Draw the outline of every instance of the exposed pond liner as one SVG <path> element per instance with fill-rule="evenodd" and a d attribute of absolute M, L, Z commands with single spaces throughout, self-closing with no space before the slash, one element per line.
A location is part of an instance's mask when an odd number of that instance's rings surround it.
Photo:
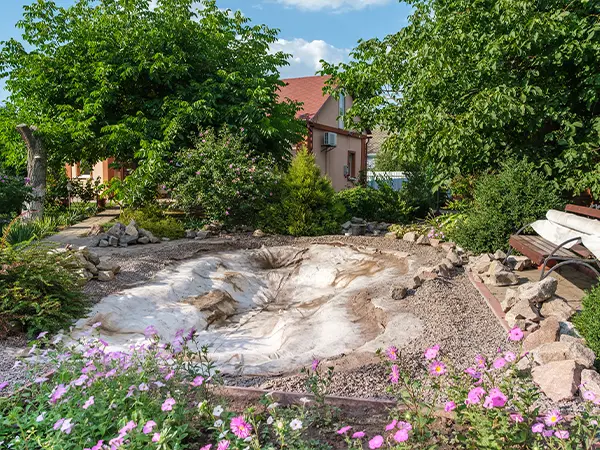
<path fill-rule="evenodd" d="M 96 304 L 88 318 L 78 321 L 73 332 L 74 337 L 79 336 L 97 322 L 103 323 L 98 329 L 101 338 L 109 343 L 109 350 L 127 350 L 129 345 L 144 342 L 144 329 L 153 325 L 164 340 L 173 340 L 178 329 L 197 328 L 200 342 L 209 346 L 211 355 L 222 372 L 234 375 L 276 375 L 295 372 L 316 358 L 326 359 L 342 355 L 372 353 L 377 349 L 393 344 L 401 346 L 422 333 L 422 323 L 415 315 L 401 311 L 402 301 L 393 301 L 389 293 L 393 284 L 401 284 L 414 276 L 416 265 L 406 253 L 338 245 L 318 245 L 301 248 L 289 246 L 214 252 L 159 272 L 151 282 L 106 297 Z"/>

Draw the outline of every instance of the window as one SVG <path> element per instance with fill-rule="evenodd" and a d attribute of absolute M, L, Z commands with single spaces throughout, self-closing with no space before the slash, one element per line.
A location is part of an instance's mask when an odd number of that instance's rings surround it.
<path fill-rule="evenodd" d="M 354 152 L 348 152 L 348 161 L 349 177 L 354 178 L 356 177 L 356 153 Z"/>
<path fill-rule="evenodd" d="M 339 111 L 338 124 L 338 128 L 343 129 L 344 127 L 344 117 L 346 110 L 346 101 L 345 96 L 344 94 L 340 94 L 339 99 Z"/>

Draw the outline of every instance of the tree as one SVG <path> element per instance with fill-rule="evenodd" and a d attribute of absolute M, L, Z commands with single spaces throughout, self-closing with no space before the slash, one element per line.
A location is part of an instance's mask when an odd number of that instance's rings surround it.
<path fill-rule="evenodd" d="M 277 31 L 261 25 L 254 26 L 239 12 L 223 11 L 217 8 L 214 0 L 206 0 L 201 9 L 192 10 L 192 0 L 77 0 L 72 7 L 58 7 L 52 0 L 38 0 L 25 8 L 23 19 L 16 25 L 23 30 L 22 42 L 14 39 L 2 43 L 0 53 L 0 76 L 7 77 L 6 86 L 10 93 L 7 107 L 14 111 L 13 124 L 24 123 L 38 127 L 53 165 L 79 161 L 92 163 L 111 156 L 122 162 L 132 161 L 138 166 L 133 176 L 150 192 L 155 192 L 156 183 L 168 178 L 173 154 L 180 149 L 191 147 L 200 129 L 225 127 L 237 130 L 244 129 L 248 143 L 262 152 L 275 156 L 279 161 L 286 160 L 290 146 L 299 141 L 302 124 L 294 118 L 297 105 L 289 102 L 278 103 L 279 67 L 287 64 L 287 54 L 269 52 L 269 45 L 276 40 Z"/>
<path fill-rule="evenodd" d="M 47 173 L 47 156 L 42 137 L 39 135 L 36 127 L 31 127 L 24 124 L 17 125 L 17 130 L 25 143 L 27 148 L 27 177 L 31 185 L 33 193 L 32 198 L 27 207 L 28 211 L 28 218 L 43 218 Z"/>
<path fill-rule="evenodd" d="M 325 64 L 322 72 L 333 75 L 328 89 L 346 91 L 354 100 L 352 109 L 346 117 L 360 117 L 364 129 L 379 126 L 397 137 L 394 147 L 396 159 L 403 163 L 433 164 L 437 171 L 436 183 L 440 186 L 458 174 L 466 175 L 496 169 L 511 156 L 521 159 L 526 157 L 553 179 L 557 187 L 577 193 L 590 188 L 596 197 L 600 198 L 600 82 L 600 41 L 599 2 L 591 0 L 410 0 L 414 10 L 407 27 L 381 40 L 375 39 L 361 42 L 353 52 L 351 63 L 337 65 Z"/>

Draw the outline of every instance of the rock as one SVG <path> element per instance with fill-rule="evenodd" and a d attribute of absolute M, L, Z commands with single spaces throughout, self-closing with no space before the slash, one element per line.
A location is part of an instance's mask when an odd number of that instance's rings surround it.
<path fill-rule="evenodd" d="M 430 245 L 430 241 L 428 237 L 424 235 L 421 235 L 417 238 L 416 243 L 418 245 Z"/>
<path fill-rule="evenodd" d="M 518 291 L 520 299 L 526 300 L 533 304 L 539 304 L 551 298 L 555 293 L 559 282 L 554 278 L 548 277 L 543 280 L 538 282 L 528 282 L 519 287 Z"/>
<path fill-rule="evenodd" d="M 503 271 L 493 273 L 489 277 L 489 283 L 495 286 L 507 286 L 518 285 L 519 281 L 518 277 L 513 272 Z"/>
<path fill-rule="evenodd" d="M 443 258 L 440 264 L 441 265 L 442 265 L 449 271 L 453 270 L 454 268 L 454 264 L 447 258 Z"/>
<path fill-rule="evenodd" d="M 596 358 L 595 353 L 588 347 L 584 344 L 580 342 L 566 342 L 566 346 L 567 345 L 569 349 L 570 358 L 576 361 L 580 365 L 585 368 L 593 368 Z M 562 340 L 560 342 L 565 344 L 565 341 Z"/>
<path fill-rule="evenodd" d="M 564 361 L 556 361 L 537 367 L 532 370 L 532 374 L 533 380 L 540 388 L 552 401 L 557 402 L 572 399 L 577 390 L 581 380 L 581 370 L 573 360 L 568 360 Z"/>
<path fill-rule="evenodd" d="M 348 221 L 341 225 L 341 226 L 343 230 L 349 230 L 352 224 L 352 222 L 350 221 Z"/>
<path fill-rule="evenodd" d="M 434 269 L 437 273 L 439 275 L 443 277 L 448 278 L 451 276 L 451 269 L 448 269 L 448 266 L 444 263 L 442 263 L 434 267 Z"/>
<path fill-rule="evenodd" d="M 350 235 L 355 236 L 363 236 L 366 232 L 366 224 L 354 223 L 351 226 L 350 231 Z"/>
<path fill-rule="evenodd" d="M 202 240 L 207 238 L 207 237 L 211 234 L 207 231 L 202 230 L 202 231 L 197 232 L 196 240 Z"/>
<path fill-rule="evenodd" d="M 352 224 L 366 224 L 366 221 L 364 219 L 356 217 L 352 217 L 350 221 L 351 221 Z"/>
<path fill-rule="evenodd" d="M 560 327 L 560 332 L 561 336 L 563 335 L 567 335 L 575 337 L 581 337 L 579 333 L 576 329 L 574 325 L 569 321 L 560 321 L 559 319 Z"/>
<path fill-rule="evenodd" d="M 385 238 L 390 239 L 398 239 L 398 237 L 396 233 L 394 232 L 389 232 L 385 234 Z"/>
<path fill-rule="evenodd" d="M 480 274 L 488 273 L 489 272 L 492 261 L 490 258 L 489 254 L 483 254 L 476 258 L 475 258 L 471 265 L 473 272 Z"/>
<path fill-rule="evenodd" d="M 150 239 L 148 237 L 144 236 L 143 236 L 139 238 L 138 237 L 137 243 L 143 245 L 148 244 L 150 243 Z"/>
<path fill-rule="evenodd" d="M 108 243 L 110 246 L 117 247 L 119 243 L 119 239 L 116 237 L 111 235 L 110 237 L 109 235 Z"/>
<path fill-rule="evenodd" d="M 414 290 L 415 290 L 422 285 L 423 281 L 419 275 L 415 275 L 412 279 L 407 285 L 408 288 Z"/>
<path fill-rule="evenodd" d="M 91 273 L 91 274 L 96 275 L 98 274 L 98 270 L 96 266 L 92 262 L 88 261 L 87 262 L 84 268 Z"/>
<path fill-rule="evenodd" d="M 98 271 L 102 271 L 106 272 L 110 271 L 116 274 L 120 272 L 120 266 L 114 263 L 107 261 L 101 261 L 97 266 Z"/>
<path fill-rule="evenodd" d="M 102 239 L 101 241 L 100 239 L 98 246 L 104 248 L 104 247 L 108 247 L 109 245 L 109 244 L 108 240 L 106 240 Z"/>
<path fill-rule="evenodd" d="M 136 244 L 139 237 L 139 232 L 136 236 L 132 235 L 126 234 L 122 236 L 119 240 L 119 245 L 125 247 Z"/>
<path fill-rule="evenodd" d="M 185 232 L 185 237 L 188 239 L 195 239 L 197 232 L 193 230 L 188 230 L 186 231 Z"/>
<path fill-rule="evenodd" d="M 508 257 L 507 264 L 514 270 L 519 271 L 523 271 L 531 268 L 533 265 L 532 261 L 528 257 L 524 256 L 514 256 L 512 255 Z"/>
<path fill-rule="evenodd" d="M 403 239 L 404 241 L 411 242 L 416 242 L 419 236 L 414 232 L 409 232 L 405 234 L 404 233 Z"/>
<path fill-rule="evenodd" d="M 153 235 L 153 233 L 149 231 L 142 228 L 139 228 L 139 235 L 142 237 L 147 237 L 150 241 L 150 243 L 160 243 L 161 241 L 160 239 Z"/>
<path fill-rule="evenodd" d="M 558 320 L 553 317 L 549 317 L 541 322 L 540 329 L 535 332 L 528 335 L 525 339 L 523 345 L 525 351 L 530 351 L 544 344 L 555 342 L 559 336 L 560 325 Z"/>
<path fill-rule="evenodd" d="M 430 245 L 435 248 L 439 247 L 441 243 L 441 241 L 440 239 L 430 238 L 429 241 Z"/>
<path fill-rule="evenodd" d="M 266 235 L 262 230 L 258 229 L 257 229 L 253 232 L 253 236 L 258 238 L 262 238 L 263 237 Z M 209 234 L 207 233 L 205 237 Z"/>
<path fill-rule="evenodd" d="M 590 369 L 584 369 L 581 373 L 581 392 L 582 396 L 585 392 L 591 391 L 590 392 L 594 393 L 596 398 L 600 398 L 600 374 L 594 370 Z"/>
<path fill-rule="evenodd" d="M 382 222 L 378 224 L 376 228 L 381 231 L 387 231 L 391 225 L 392 224 L 384 223 L 386 222 Z"/>
<path fill-rule="evenodd" d="M 164 237 L 161 239 L 163 242 L 167 242 L 170 241 L 170 238 L 166 237 Z"/>
<path fill-rule="evenodd" d="M 532 322 L 538 322 L 539 320 L 538 315 L 527 301 L 518 300 L 513 306 L 506 314 L 505 318 L 509 325 L 512 327 L 516 326 L 519 319 L 528 320 Z"/>
<path fill-rule="evenodd" d="M 101 225 L 97 224 L 93 224 L 87 234 L 87 236 L 97 236 L 103 233 L 103 229 L 102 229 Z"/>
<path fill-rule="evenodd" d="M 553 316 L 557 318 L 560 322 L 568 321 L 573 315 L 575 311 L 562 299 L 558 297 L 555 297 L 549 300 L 548 300 L 543 303 L 540 311 L 543 317 L 548 317 Z"/>
<path fill-rule="evenodd" d="M 100 261 L 100 259 L 98 255 L 88 250 L 86 254 L 84 254 L 84 255 L 88 261 L 90 261 L 92 264 L 97 265 Z"/>
<path fill-rule="evenodd" d="M 445 251 L 447 252 L 456 248 L 456 244 L 455 244 L 452 242 L 444 242 L 441 244 L 441 248 Z"/>
<path fill-rule="evenodd" d="M 437 278 L 438 274 L 436 268 L 432 267 L 420 267 L 417 271 L 417 275 L 421 280 L 422 282 L 426 280 L 432 280 Z"/>
<path fill-rule="evenodd" d="M 135 237 L 136 241 L 139 237 L 139 231 L 136 223 L 135 220 L 131 220 L 130 222 L 125 229 L 125 234 L 132 237 Z"/>
<path fill-rule="evenodd" d="M 581 343 L 567 343 L 559 341 L 543 344 L 532 351 L 533 356 L 536 362 L 542 365 L 554 361 L 573 360 L 579 365 L 585 368 L 591 368 L 593 365 L 595 360 L 595 356 L 594 352 Z"/>
<path fill-rule="evenodd" d="M 405 298 L 408 294 L 408 290 L 406 286 L 393 286 L 391 290 L 391 295 L 392 299 L 396 300 L 400 300 Z"/>
<path fill-rule="evenodd" d="M 449 250 L 446 256 L 446 260 L 447 259 L 451 262 L 453 266 L 458 267 L 462 266 L 462 260 L 459 256 L 456 251 L 452 250 Z"/>
<path fill-rule="evenodd" d="M 501 261 L 494 260 L 492 261 L 491 261 L 487 272 L 490 276 L 495 273 L 500 272 L 510 272 L 511 270 L 509 266 L 504 265 Z"/>
<path fill-rule="evenodd" d="M 583 345 L 585 345 L 585 341 L 581 338 L 564 334 L 559 336 L 561 337 L 559 338 L 560 342 L 563 342 L 569 344 L 573 343 L 577 343 Z M 560 330 L 560 326 L 559 324 L 559 328 Z"/>
<path fill-rule="evenodd" d="M 208 325 L 215 323 L 219 323 L 224 321 L 228 318 L 235 314 L 238 304 L 236 300 L 232 298 L 230 294 L 224 291 L 218 290 L 214 290 L 210 292 L 199 296 L 188 298 L 182 301 L 192 305 L 201 311 L 206 312 L 206 320 Z"/>
<path fill-rule="evenodd" d="M 518 371 L 523 372 L 530 372 L 536 365 L 533 359 L 530 355 L 526 355 L 520 359 L 516 364 L 515 366 Z"/>
<path fill-rule="evenodd" d="M 506 291 L 504 299 L 500 301 L 501 307 L 502 305 L 503 312 L 507 312 L 517 303 L 518 299 L 517 290 L 515 289 L 510 288 Z"/>
<path fill-rule="evenodd" d="M 479 283 L 484 283 L 484 281 L 482 277 L 478 274 L 474 274 L 472 275 L 474 280 Z"/>
<path fill-rule="evenodd" d="M 97 277 L 98 281 L 105 282 L 111 281 L 115 279 L 115 274 L 111 271 L 98 271 Z"/>
<path fill-rule="evenodd" d="M 505 252 L 501 250 L 497 250 L 494 254 L 494 259 L 503 262 L 507 257 L 507 256 Z"/>
<path fill-rule="evenodd" d="M 125 227 L 122 223 L 118 222 L 117 221 L 106 233 L 110 236 L 114 236 L 118 238 L 124 234 L 125 234 Z"/>
<path fill-rule="evenodd" d="M 92 273 L 85 269 L 78 269 L 76 272 L 79 277 L 80 277 L 84 284 L 94 278 L 94 276 Z"/>

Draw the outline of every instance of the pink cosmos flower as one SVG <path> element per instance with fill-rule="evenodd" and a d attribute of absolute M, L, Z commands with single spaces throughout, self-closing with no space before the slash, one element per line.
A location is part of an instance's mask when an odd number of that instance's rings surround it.
<path fill-rule="evenodd" d="M 475 358 L 476 366 L 480 368 L 484 368 L 486 365 L 486 360 L 483 356 L 479 355 L 476 355 Z"/>
<path fill-rule="evenodd" d="M 353 439 L 360 439 L 364 437 L 365 435 L 366 434 L 362 431 L 358 431 L 360 432 L 355 432 L 352 436 Z"/>
<path fill-rule="evenodd" d="M 231 443 L 227 440 L 221 440 L 218 445 L 217 450 L 226 450 L 229 448 L 230 444 Z"/>
<path fill-rule="evenodd" d="M 533 433 L 542 433 L 543 429 L 544 431 L 544 427 L 543 423 L 537 423 L 533 425 L 531 429 Z"/>
<path fill-rule="evenodd" d="M 146 422 L 146 423 L 143 427 L 142 431 L 144 434 L 148 434 L 152 432 L 154 427 L 157 425 L 155 421 L 151 420 L 150 420 Z"/>
<path fill-rule="evenodd" d="M 161 434 L 157 432 L 158 433 L 154 433 L 152 439 L 150 440 L 155 443 L 160 441 Z"/>
<path fill-rule="evenodd" d="M 392 365 L 391 370 L 390 380 L 393 384 L 397 384 L 399 381 L 400 376 L 399 369 L 397 365 Z"/>
<path fill-rule="evenodd" d="M 337 434 L 341 435 L 344 434 L 345 434 L 353 427 L 349 426 L 345 426 L 341 428 L 337 431 Z"/>
<path fill-rule="evenodd" d="M 516 360 L 516 356 L 514 352 L 509 351 L 504 354 L 504 357 L 507 362 L 513 362 Z"/>
<path fill-rule="evenodd" d="M 469 391 L 467 398 L 465 402 L 467 405 L 472 404 L 476 404 L 480 402 L 483 395 L 485 395 L 485 391 L 483 388 L 479 387 L 475 387 Z"/>
<path fill-rule="evenodd" d="M 82 407 L 85 411 L 86 410 L 91 406 L 94 404 L 94 396 L 90 396 L 86 401 Z"/>
<path fill-rule="evenodd" d="M 402 430 L 398 430 L 394 435 L 394 440 L 399 443 L 407 441 L 409 437 L 408 430 L 404 429 L 400 429 Z"/>
<path fill-rule="evenodd" d="M 554 436 L 559 439 L 568 439 L 569 437 L 570 436 L 568 431 L 564 430 L 557 430 L 554 432 Z"/>
<path fill-rule="evenodd" d="M 516 423 L 522 423 L 524 420 L 523 416 L 517 413 L 511 413 L 510 416 L 509 416 L 512 421 Z"/>
<path fill-rule="evenodd" d="M 432 376 L 440 376 L 445 374 L 447 370 L 446 369 L 446 365 L 439 361 L 432 361 L 432 362 L 429 367 L 429 371 Z"/>
<path fill-rule="evenodd" d="M 426 350 L 424 354 L 425 358 L 429 360 L 436 358 L 437 355 L 439 351 L 440 347 L 439 345 L 434 345 Z"/>
<path fill-rule="evenodd" d="M 384 442 L 384 440 L 382 436 L 378 435 L 374 437 L 369 441 L 369 449 L 377 449 L 382 447 Z"/>
<path fill-rule="evenodd" d="M 550 410 L 544 417 L 544 422 L 545 422 L 547 426 L 553 426 L 560 422 L 562 420 L 562 416 L 558 410 Z"/>
<path fill-rule="evenodd" d="M 501 357 L 500 357 L 493 361 L 493 367 L 496 369 L 500 369 L 504 367 L 505 367 L 506 363 L 507 363 L 505 359 Z"/>
<path fill-rule="evenodd" d="M 176 402 L 173 398 L 167 398 L 162 405 L 161 408 L 162 411 L 171 411 L 173 406 L 177 403 Z"/>
<path fill-rule="evenodd" d="M 200 376 L 196 376 L 198 377 L 195 377 L 191 384 L 193 385 L 191 386 L 197 387 L 201 386 L 204 382 L 204 377 Z"/>
<path fill-rule="evenodd" d="M 387 425 L 385 429 L 386 431 L 390 431 L 396 428 L 396 426 L 398 422 L 395 418 L 391 423 Z"/>
<path fill-rule="evenodd" d="M 230 426 L 231 431 L 239 438 L 242 439 L 249 437 L 252 431 L 252 427 L 249 423 L 245 422 L 244 417 L 242 416 L 238 416 L 231 419 Z"/>
<path fill-rule="evenodd" d="M 405 430 L 409 431 L 412 430 L 412 426 L 410 423 L 402 421 L 398 421 L 397 426 L 397 428 L 401 430 Z"/>
<path fill-rule="evenodd" d="M 514 341 L 519 341 L 523 339 L 524 335 L 522 331 L 519 327 L 513 327 L 509 332 L 508 336 L 509 340 Z"/>
<path fill-rule="evenodd" d="M 397 347 L 393 346 L 390 346 L 386 351 L 387 358 L 393 361 L 397 360 L 398 358 L 398 351 Z"/>
<path fill-rule="evenodd" d="M 455 402 L 451 401 L 449 401 L 445 403 L 444 410 L 447 412 L 454 411 L 452 410 L 456 409 L 456 405 Z"/>

